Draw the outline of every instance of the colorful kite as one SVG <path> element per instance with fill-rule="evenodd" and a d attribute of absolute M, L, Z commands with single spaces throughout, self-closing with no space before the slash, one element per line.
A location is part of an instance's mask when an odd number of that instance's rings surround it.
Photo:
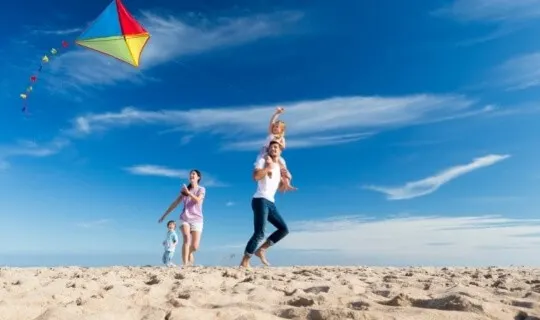
<path fill-rule="evenodd" d="M 85 32 L 83 32 L 75 42 L 79 45 L 113 57 L 136 67 L 138 67 L 141 54 L 150 36 L 146 29 L 138 23 L 126 9 L 120 0 L 114 0 L 89 27 Z"/>
<path fill-rule="evenodd" d="M 75 43 L 85 48 L 110 56 L 135 67 L 139 67 L 140 57 L 150 37 L 148 31 L 139 23 L 134 18 L 127 10 L 120 0 L 113 0 L 110 4 L 86 30 L 76 39 Z M 52 48 L 48 54 L 44 55 L 41 59 L 39 67 L 36 73 L 30 77 L 30 83 L 25 92 L 20 94 L 21 99 L 23 99 L 23 112 L 27 112 L 27 100 L 30 94 L 33 90 L 33 85 L 38 79 L 38 75 L 42 70 L 43 66 L 51 61 L 51 58 L 60 53 L 58 49 Z M 67 41 L 62 41 L 62 48 L 66 49 L 69 45 Z"/>

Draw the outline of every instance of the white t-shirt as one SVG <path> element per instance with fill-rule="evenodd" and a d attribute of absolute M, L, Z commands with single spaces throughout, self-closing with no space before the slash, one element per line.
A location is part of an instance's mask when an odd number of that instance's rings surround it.
<path fill-rule="evenodd" d="M 273 176 L 269 177 L 270 176 L 266 175 L 261 179 L 257 183 L 257 189 L 252 198 L 262 198 L 266 199 L 271 202 L 275 202 L 275 195 L 278 189 L 281 179 L 281 172 L 280 167 L 278 163 L 274 163 L 274 165 L 271 171 Z M 266 162 L 264 156 L 259 156 L 256 161 L 254 165 L 256 169 L 263 169 Z M 280 160 L 284 162 L 283 158 Z"/>

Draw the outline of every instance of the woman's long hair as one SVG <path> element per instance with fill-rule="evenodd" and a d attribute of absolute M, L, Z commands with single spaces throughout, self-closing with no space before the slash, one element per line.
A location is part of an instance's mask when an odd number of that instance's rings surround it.
<path fill-rule="evenodd" d="M 200 171 L 196 169 L 194 169 L 190 171 L 190 176 L 192 172 L 193 173 L 197 173 L 196 174 L 198 177 L 197 183 L 201 183 L 200 182 L 202 178 L 202 175 Z M 190 190 L 193 188 L 193 187 L 191 183 L 192 182 L 190 182 L 187 187 L 189 191 Z M 184 195 L 186 195 L 185 193 Z"/>

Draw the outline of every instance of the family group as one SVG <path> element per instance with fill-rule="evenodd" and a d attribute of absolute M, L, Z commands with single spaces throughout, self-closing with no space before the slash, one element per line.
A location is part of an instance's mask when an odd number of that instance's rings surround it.
<path fill-rule="evenodd" d="M 286 146 L 285 136 L 286 124 L 277 118 L 284 112 L 284 108 L 278 107 L 271 118 L 268 130 L 268 136 L 255 161 L 252 176 L 258 185 L 251 201 L 251 206 L 253 211 L 254 227 L 253 233 L 246 245 L 240 267 L 250 267 L 250 260 L 253 255 L 257 256 L 264 265 L 269 265 L 266 255 L 267 250 L 286 236 L 289 231 L 287 225 L 275 205 L 275 195 L 277 191 L 284 192 L 297 190 L 291 184 L 292 176 L 287 167 L 286 162 L 281 155 Z M 183 238 L 182 251 L 182 266 L 194 265 L 194 254 L 198 250 L 204 225 L 203 212 L 203 205 L 207 190 L 201 185 L 202 173 L 198 170 L 194 169 L 189 173 L 189 185 L 183 184 L 179 194 L 159 219 L 159 224 L 182 202 L 183 208 L 180 215 L 179 228 Z M 179 240 L 176 231 L 176 223 L 174 219 L 167 222 L 167 233 L 166 238 L 163 242 L 164 250 L 162 261 L 166 266 L 175 266 L 172 261 Z M 264 238 L 264 232 L 267 221 L 271 223 L 276 229 L 261 246 L 257 247 Z"/>

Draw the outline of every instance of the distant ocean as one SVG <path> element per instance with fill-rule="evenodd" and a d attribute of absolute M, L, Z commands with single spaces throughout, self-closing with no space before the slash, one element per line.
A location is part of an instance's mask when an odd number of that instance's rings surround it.
<path fill-rule="evenodd" d="M 46 267 L 69 266 L 96 267 L 119 266 L 134 266 L 161 265 L 161 251 L 154 254 L 78 254 L 30 254 L 26 255 L 22 254 L 0 254 L 0 267 Z M 238 265 L 239 259 L 236 255 L 226 254 L 211 255 L 216 252 L 203 254 L 197 255 L 196 264 L 209 265 L 220 265 L 227 266 Z M 180 264 L 181 260 L 180 252 L 176 252 L 173 263 Z"/>
<path fill-rule="evenodd" d="M 387 257 L 382 256 L 340 256 L 338 252 L 324 251 L 291 251 L 279 249 L 268 253 L 268 257 L 273 266 L 382 266 L 406 267 L 411 266 L 464 266 L 475 267 L 498 266 L 511 266 L 513 259 L 506 257 L 495 257 L 490 261 L 474 260 L 469 258 L 459 259 L 443 259 L 439 256 L 428 259 L 420 259 L 412 255 Z M 152 253 L 98 254 L 94 253 L 66 254 L 7 254 L 0 253 L 0 267 L 46 267 L 69 266 L 94 267 L 125 266 L 161 266 L 162 252 Z M 241 250 L 216 251 L 212 250 L 206 251 L 202 250 L 196 254 L 196 265 L 209 266 L 238 266 L 242 255 Z M 181 264 L 181 258 L 179 250 L 172 259 L 175 264 Z M 259 260 L 254 256 L 253 265 L 260 265 Z M 241 251 L 235 253 L 231 251 Z"/>

